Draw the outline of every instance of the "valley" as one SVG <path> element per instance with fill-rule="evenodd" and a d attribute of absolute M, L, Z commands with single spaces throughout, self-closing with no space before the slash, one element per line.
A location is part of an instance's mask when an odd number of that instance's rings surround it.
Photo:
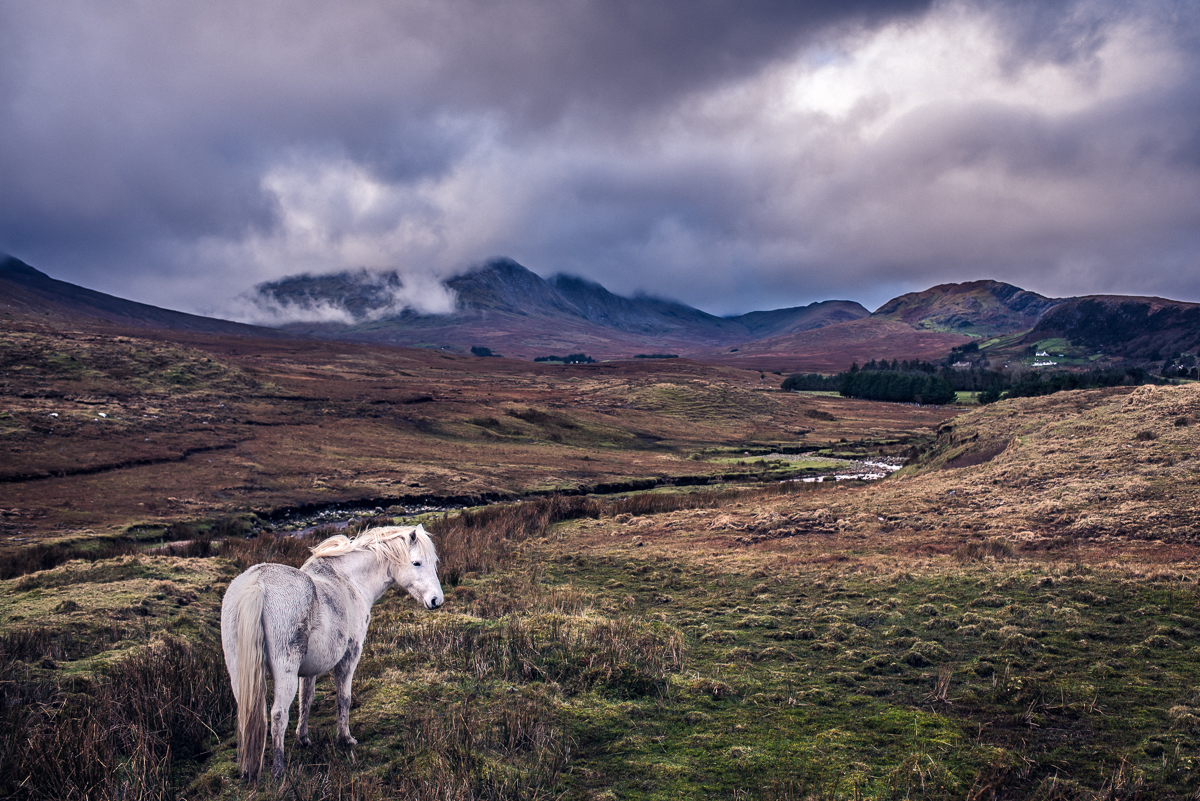
<path fill-rule="evenodd" d="M 321 537 L 383 523 L 422 521 L 437 540 L 446 607 L 427 613 L 394 592 L 377 604 L 354 689 L 354 750 L 334 745 L 332 685 L 319 681 L 311 750 L 289 747 L 286 781 L 250 790 L 258 798 L 679 798 L 1193 798 L 1199 783 L 1200 532 L 1199 384 L 1080 390 L 973 406 L 923 407 L 781 391 L 782 375 L 682 358 L 563 365 L 362 343 L 201 330 L 165 331 L 27 309 L 7 312 L 0 338 L 0 710 L 0 795 L 16 798 L 245 798 L 234 764 L 233 702 L 219 647 L 219 600 L 232 577 L 260 560 L 300 564 Z M 805 482 L 856 463 L 904 461 L 904 468 L 879 481 Z"/>

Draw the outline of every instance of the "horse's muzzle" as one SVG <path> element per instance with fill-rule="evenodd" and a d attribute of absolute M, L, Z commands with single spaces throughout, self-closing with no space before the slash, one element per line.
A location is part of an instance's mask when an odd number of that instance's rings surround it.
<path fill-rule="evenodd" d="M 436 609 L 444 603 L 443 599 L 437 597 L 433 597 L 426 601 L 427 608 L 431 610 Z"/>

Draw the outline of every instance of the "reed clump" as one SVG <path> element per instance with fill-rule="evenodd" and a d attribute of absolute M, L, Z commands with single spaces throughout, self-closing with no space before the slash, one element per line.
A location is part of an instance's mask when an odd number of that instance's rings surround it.
<path fill-rule="evenodd" d="M 206 756 L 218 741 L 217 730 L 226 729 L 234 704 L 219 650 L 213 642 L 195 642 L 168 635 L 117 664 L 107 674 L 91 677 L 58 677 L 46 663 L 28 664 L 15 651 L 7 650 L 0 673 L 0 790 L 0 797 L 20 799 L 174 799 L 176 779 L 181 767 Z M 11 636 L 0 647 L 13 648 Z"/>

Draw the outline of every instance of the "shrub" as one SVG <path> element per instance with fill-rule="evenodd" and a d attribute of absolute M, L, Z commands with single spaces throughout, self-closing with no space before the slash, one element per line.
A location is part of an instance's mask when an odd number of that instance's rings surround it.
<path fill-rule="evenodd" d="M 594 363 L 595 360 L 583 353 L 577 353 L 564 356 L 558 356 L 552 355 L 536 357 L 534 362 L 562 362 L 566 364 L 575 364 Z"/>
<path fill-rule="evenodd" d="M 29 545 L 3 553 L 0 557 L 0 579 L 10 579 L 38 571 L 50 569 L 73 559 L 81 559 L 95 561 L 138 552 L 138 547 L 132 543 L 114 540 L 106 542 L 94 549 L 87 551 L 82 551 L 58 544 L 39 544 Z"/>

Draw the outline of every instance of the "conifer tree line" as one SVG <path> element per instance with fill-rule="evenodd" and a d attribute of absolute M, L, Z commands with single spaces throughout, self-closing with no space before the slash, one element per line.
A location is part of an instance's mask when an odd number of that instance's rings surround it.
<path fill-rule="evenodd" d="M 938 405 L 953 403 L 956 399 L 956 388 L 943 373 L 957 371 L 941 370 L 930 362 L 918 360 L 872 360 L 861 367 L 855 362 L 848 371 L 829 376 L 816 373 L 790 375 L 783 383 L 784 391 L 836 391 L 843 396 L 863 399 Z"/>
<path fill-rule="evenodd" d="M 989 403 L 1005 398 L 1041 396 L 1065 390 L 1140 385 L 1148 383 L 1170 383 L 1167 379 L 1153 375 L 1145 367 L 1129 366 L 1081 371 L 1040 371 L 1014 376 L 978 365 L 967 367 L 953 367 L 948 363 L 962 352 L 957 348 L 942 366 L 919 360 L 872 360 L 860 367 L 856 361 L 848 371 L 830 375 L 816 373 L 792 374 L 781 385 L 784 391 L 835 391 L 845 397 L 864 399 L 939 405 L 955 402 L 957 391 L 976 392 L 980 403 Z"/>

